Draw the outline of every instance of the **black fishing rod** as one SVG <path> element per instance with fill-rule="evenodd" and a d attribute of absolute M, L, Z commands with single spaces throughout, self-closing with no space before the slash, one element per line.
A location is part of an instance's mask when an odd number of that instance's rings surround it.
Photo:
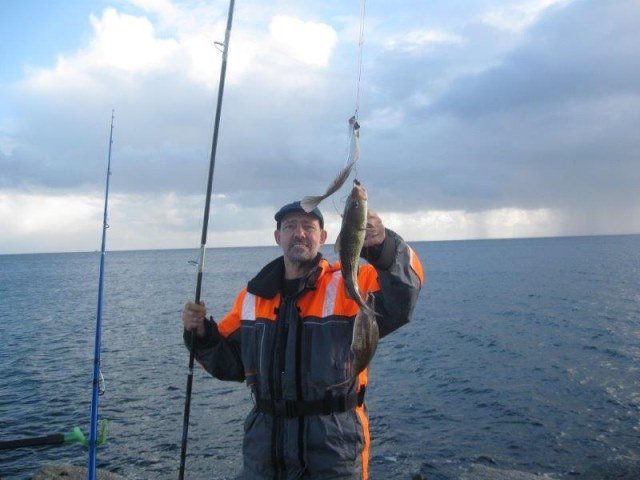
<path fill-rule="evenodd" d="M 114 111 L 112 111 L 108 156 L 105 193 L 102 234 L 97 307 L 95 340 L 94 349 L 94 364 L 92 394 L 92 400 L 90 424 L 88 469 L 87 480 L 96 480 L 96 454 L 98 442 L 98 416 L 99 396 L 102 392 L 102 377 L 100 369 L 101 336 L 104 281 L 104 268 L 106 252 L 106 233 L 108 226 L 107 221 L 109 186 L 112 145 L 113 143 Z"/>
<path fill-rule="evenodd" d="M 65 434 L 60 433 L 36 437 L 30 437 L 5 441 L 0 441 L 0 450 L 16 449 L 28 447 L 57 446 L 72 443 L 78 443 L 87 448 L 89 447 L 89 441 L 82 432 L 79 427 L 75 427 Z M 100 423 L 100 430 L 95 444 L 98 446 L 104 443 L 107 437 L 107 421 L 103 419 Z"/>
<path fill-rule="evenodd" d="M 74 427 L 74 429 L 65 434 L 54 434 L 37 437 L 31 437 L 5 441 L 0 441 L 0 450 L 15 449 L 29 447 L 34 447 L 59 445 L 76 442 L 88 447 L 88 441 L 82 432 L 78 427 Z"/>
<path fill-rule="evenodd" d="M 206 244 L 215 162 L 217 147 L 223 95 L 226 72 L 227 59 L 234 8 L 234 0 L 230 0 L 223 48 L 215 119 L 211 152 L 206 196 L 202 230 L 195 296 L 195 303 L 200 304 Z M 179 480 L 183 480 L 185 467 L 191 399 L 193 380 L 196 338 L 196 331 L 191 331 L 189 340 L 190 346 L 190 352 L 183 422 L 183 426 Z M 215 45 L 220 45 L 217 41 Z"/>

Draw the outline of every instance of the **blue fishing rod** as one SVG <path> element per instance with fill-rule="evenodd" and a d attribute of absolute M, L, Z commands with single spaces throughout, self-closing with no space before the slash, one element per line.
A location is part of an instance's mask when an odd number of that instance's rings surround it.
<path fill-rule="evenodd" d="M 98 438 L 98 416 L 99 396 L 103 391 L 103 383 L 100 368 L 101 336 L 104 281 L 104 268 L 106 252 L 106 232 L 109 227 L 107 223 L 107 219 L 109 188 L 111 157 L 113 139 L 114 117 L 114 110 L 112 110 L 110 134 L 108 152 L 108 159 L 105 194 L 100 262 L 96 325 L 94 352 L 94 363 L 92 397 L 89 443 L 89 452 L 87 480 L 96 480 L 96 452 L 98 444 L 101 443 Z"/>
<path fill-rule="evenodd" d="M 222 46 L 222 61 L 219 80 L 217 102 L 209 169 L 200 249 L 195 296 L 195 303 L 200 305 L 205 252 L 206 247 L 208 226 L 215 162 L 217 147 L 222 104 L 226 74 L 227 59 L 235 0 L 230 0 L 227 19 L 224 43 L 216 42 L 216 46 Z M 183 420 L 183 427 L 179 476 L 179 480 L 184 480 L 188 434 L 195 356 L 195 332 L 192 331 L 189 338 L 190 352 L 185 402 Z"/>

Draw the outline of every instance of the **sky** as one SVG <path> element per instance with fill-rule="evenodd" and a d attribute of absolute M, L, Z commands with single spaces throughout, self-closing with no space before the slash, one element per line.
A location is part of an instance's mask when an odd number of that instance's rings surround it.
<path fill-rule="evenodd" d="M 640 0 L 468 0 L 464 2 L 403 0 L 366 2 L 362 50 L 359 46 L 361 0 L 236 0 L 230 43 L 208 235 L 208 246 L 273 245 L 274 213 L 284 203 L 324 191 L 348 158 L 348 121 L 358 105 L 361 149 L 356 175 L 368 191 L 370 208 L 378 212 L 384 223 L 410 241 L 640 233 Z M 222 54 L 214 44 L 224 40 L 228 2 L 215 0 L 68 0 L 64 2 L 0 0 L 0 254 L 100 250 L 111 115 L 115 110 L 106 249 L 119 250 L 199 247 Z M 340 229 L 340 216 L 350 184 L 321 204 L 331 243 Z"/>

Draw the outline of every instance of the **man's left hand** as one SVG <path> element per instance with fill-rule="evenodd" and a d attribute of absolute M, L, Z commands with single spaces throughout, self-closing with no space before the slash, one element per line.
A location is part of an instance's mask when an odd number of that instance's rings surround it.
<path fill-rule="evenodd" d="M 386 235 L 384 226 L 380 218 L 377 213 L 371 210 L 368 210 L 367 215 L 366 233 L 363 247 L 372 247 L 381 244 L 384 240 Z"/>

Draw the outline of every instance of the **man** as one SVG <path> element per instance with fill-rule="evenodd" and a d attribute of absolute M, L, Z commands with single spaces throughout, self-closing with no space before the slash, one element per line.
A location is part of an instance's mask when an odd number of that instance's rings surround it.
<path fill-rule="evenodd" d="M 352 372 L 352 354 L 350 348 L 354 319 L 359 307 L 346 295 L 339 264 L 331 266 L 318 251 L 327 238 L 322 214 L 317 208 L 309 213 L 304 212 L 298 201 L 282 207 L 276 214 L 275 238 L 284 255 L 266 265 L 238 295 L 230 313 L 218 324 L 207 318 L 204 307 L 189 302 L 182 313 L 187 345 L 191 330 L 196 332 L 195 353 L 197 361 L 211 374 L 221 380 L 247 381 L 256 403 L 245 421 L 245 434 L 243 446 L 244 479 L 367 479 L 370 439 L 364 395 L 367 382 L 367 368 L 355 378 Z M 377 214 L 369 210 L 366 235 L 362 256 L 371 264 L 360 266 L 358 281 L 361 293 L 373 292 L 381 338 L 409 321 L 423 280 L 421 264 L 413 251 L 397 234 L 385 228 Z"/>

